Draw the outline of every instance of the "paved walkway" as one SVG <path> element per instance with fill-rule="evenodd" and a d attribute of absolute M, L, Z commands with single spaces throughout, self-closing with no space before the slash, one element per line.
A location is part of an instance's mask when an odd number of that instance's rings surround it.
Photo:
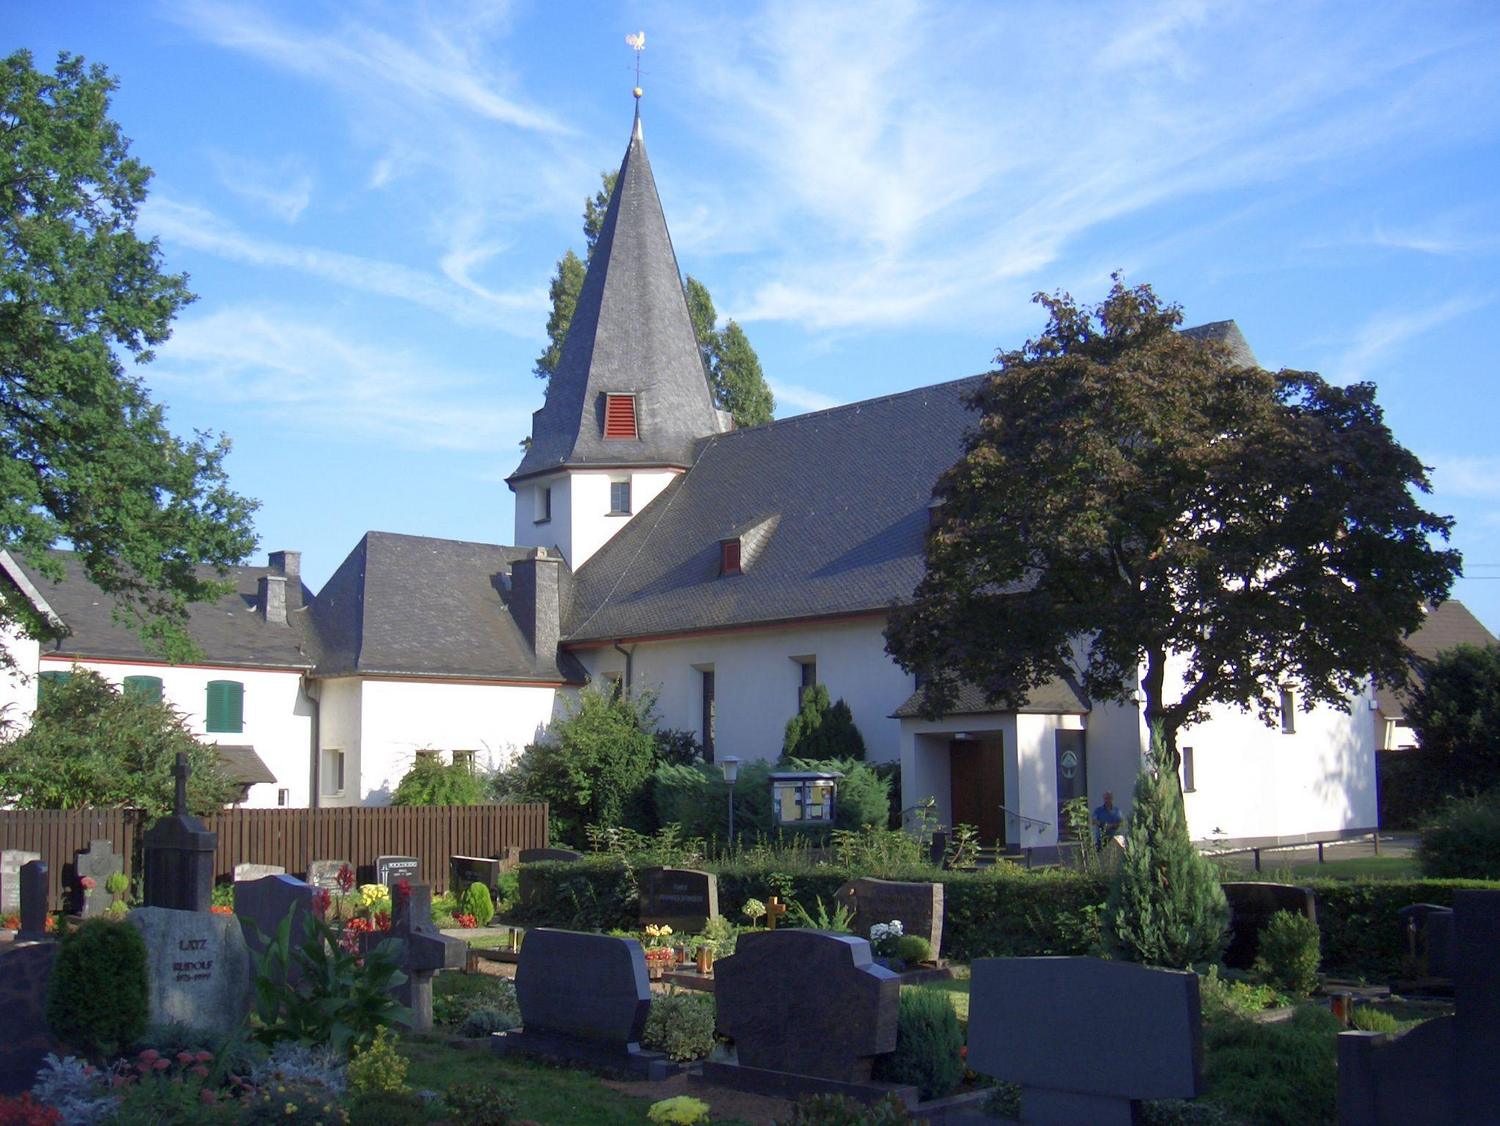
<path fill-rule="evenodd" d="M 1303 846 L 1266 848 L 1261 850 L 1261 868 L 1265 870 L 1318 863 L 1318 849 L 1316 843 Z M 1327 861 L 1372 857 L 1378 855 L 1370 837 L 1344 841 L 1325 842 L 1323 846 L 1323 859 Z M 1378 856 L 1385 858 L 1409 858 L 1414 855 L 1419 839 L 1415 833 L 1391 833 L 1381 832 Z M 1253 853 L 1233 851 L 1222 855 L 1225 860 L 1239 863 L 1248 868 L 1253 865 Z"/>

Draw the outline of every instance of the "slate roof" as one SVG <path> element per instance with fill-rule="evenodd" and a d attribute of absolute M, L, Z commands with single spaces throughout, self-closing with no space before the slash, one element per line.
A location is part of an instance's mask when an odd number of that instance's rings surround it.
<path fill-rule="evenodd" d="M 1076 714 L 1088 714 L 1091 708 L 1087 698 L 1059 679 L 1052 679 L 1030 693 L 1024 706 L 1014 709 L 1005 709 L 990 703 L 978 687 L 966 681 L 960 684 L 954 704 L 944 712 L 944 717 L 1004 713 L 1059 715 Z M 893 714 L 893 718 L 923 718 L 921 703 L 922 692 L 918 689 Z"/>
<path fill-rule="evenodd" d="M 1495 643 L 1496 638 L 1460 601 L 1448 600 L 1430 609 L 1421 627 L 1406 639 L 1406 644 L 1419 661 L 1434 659 L 1438 654 L 1462 644 L 1482 647 Z M 1376 693 L 1380 710 L 1388 718 L 1398 718 L 1405 714 L 1406 689 L 1381 686 Z"/>
<path fill-rule="evenodd" d="M 363 674 L 447 678 L 583 682 L 584 672 L 571 655 L 534 654 L 509 608 L 511 565 L 529 556 L 532 549 L 369 531 L 319 592 L 310 610 L 319 677 Z"/>
<path fill-rule="evenodd" d="M 230 568 L 228 578 L 235 591 L 214 602 L 191 605 L 186 630 L 202 652 L 201 662 L 244 667 L 306 669 L 313 663 L 302 647 L 302 634 L 293 611 L 288 625 L 269 624 L 255 611 L 259 578 L 276 573 L 268 567 L 243 566 Z M 114 621 L 114 599 L 86 579 L 80 559 L 71 551 L 53 551 L 48 554 L 62 565 L 66 577 L 57 583 L 25 569 L 24 573 L 69 632 L 58 641 L 43 643 L 42 653 L 82 659 L 92 658 L 160 663 L 161 656 L 147 651 L 133 627 Z M 217 577 L 211 567 L 198 571 L 203 578 Z M 304 603 L 312 596 L 303 588 Z"/>
<path fill-rule="evenodd" d="M 688 311 L 678 266 L 648 160 L 638 114 L 556 369 L 551 378 L 544 406 L 533 415 L 532 442 L 510 482 L 565 467 L 688 466 L 696 440 L 724 429 L 714 405 Z M 609 392 L 635 394 L 638 439 L 603 438 L 603 396 Z"/>
<path fill-rule="evenodd" d="M 1207 340 L 1222 344 L 1226 347 L 1233 362 L 1241 366 L 1255 367 L 1260 365 L 1242 332 L 1233 319 L 1207 323 L 1180 330 L 1183 335 L 1198 340 Z"/>

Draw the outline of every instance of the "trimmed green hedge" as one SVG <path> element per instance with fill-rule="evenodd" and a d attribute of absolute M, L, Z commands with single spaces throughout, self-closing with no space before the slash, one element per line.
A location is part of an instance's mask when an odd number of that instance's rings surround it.
<path fill-rule="evenodd" d="M 1500 883 L 1469 880 L 1348 881 L 1316 880 L 1306 881 L 1316 894 L 1324 971 L 1360 976 L 1379 981 L 1400 974 L 1406 941 L 1396 914 L 1398 909 L 1416 903 L 1429 903 L 1451 907 L 1454 890 L 1465 888 L 1500 890 Z"/>

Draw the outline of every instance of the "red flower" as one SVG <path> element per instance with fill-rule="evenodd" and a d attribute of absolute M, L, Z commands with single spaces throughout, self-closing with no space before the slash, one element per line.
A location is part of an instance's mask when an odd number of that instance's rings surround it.
<path fill-rule="evenodd" d="M 211 913 L 226 915 L 232 915 L 234 912 L 232 907 L 225 905 L 211 905 L 210 909 Z"/>
<path fill-rule="evenodd" d="M 381 911 L 375 912 L 373 923 L 375 929 L 382 931 L 386 931 L 390 930 L 391 924 L 391 918 L 389 912 Z"/>
<path fill-rule="evenodd" d="M 145 1049 L 138 1054 L 138 1059 L 146 1064 L 151 1064 L 160 1057 L 160 1053 L 154 1049 Z"/>
<path fill-rule="evenodd" d="M 472 914 L 456 914 L 454 917 L 459 926 L 463 928 L 470 929 L 477 928 L 477 918 Z"/>
<path fill-rule="evenodd" d="M 345 863 L 340 868 L 336 877 L 336 881 L 342 893 L 347 894 L 351 891 L 355 882 L 355 875 L 349 864 Z"/>
<path fill-rule="evenodd" d="M 403 903 L 409 901 L 411 894 L 411 887 L 409 879 L 403 877 L 396 882 L 395 889 L 399 901 Z"/>
<path fill-rule="evenodd" d="M 329 891 L 325 888 L 317 888 L 312 899 L 312 907 L 319 917 L 325 916 L 327 912 L 331 899 Z"/>

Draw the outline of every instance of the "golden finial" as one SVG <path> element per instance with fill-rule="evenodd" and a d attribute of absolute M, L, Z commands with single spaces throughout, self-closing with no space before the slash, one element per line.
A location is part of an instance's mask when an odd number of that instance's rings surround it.
<path fill-rule="evenodd" d="M 645 45 L 645 34 L 643 30 L 626 36 L 626 42 L 635 52 L 636 83 L 633 90 L 633 94 L 637 101 L 641 98 L 643 93 L 640 83 L 640 57 Z"/>

